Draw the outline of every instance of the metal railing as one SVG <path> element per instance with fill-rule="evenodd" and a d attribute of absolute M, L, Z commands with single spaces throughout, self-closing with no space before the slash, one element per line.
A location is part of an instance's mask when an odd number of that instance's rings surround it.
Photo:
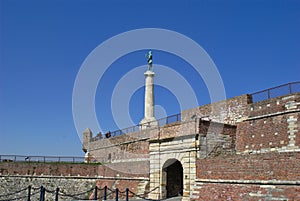
<path fill-rule="evenodd" d="M 84 157 L 65 156 L 33 156 L 15 155 L 0 155 L 0 162 L 36 162 L 47 163 L 51 162 L 66 163 L 83 163 L 84 161 Z"/>
<path fill-rule="evenodd" d="M 162 126 L 173 123 L 181 121 L 181 113 L 173 115 L 163 118 L 162 118 L 152 122 L 148 122 L 144 124 L 141 124 L 133 126 L 118 130 L 110 132 L 104 133 L 106 134 L 101 134 L 101 133 L 96 136 L 92 138 L 92 141 L 96 141 L 105 138 L 115 137 L 120 135 L 130 133 L 139 131 L 142 127 L 146 127 L 152 125 L 153 122 L 157 122 L 158 126 Z"/>
<path fill-rule="evenodd" d="M 292 93 L 300 92 L 300 81 L 296 82 L 293 82 L 281 85 L 264 90 L 249 94 L 252 95 L 252 99 L 253 103 L 261 101 L 266 100 L 277 97 L 289 94 L 294 94 Z"/>
<path fill-rule="evenodd" d="M 69 199 L 70 200 L 110 200 L 114 199 L 115 201 L 119 201 L 119 198 L 123 198 L 127 201 L 132 198 L 138 198 L 139 200 L 158 201 L 160 200 L 155 200 L 147 198 L 151 192 L 155 191 L 158 187 L 155 188 L 150 191 L 139 194 L 137 194 L 127 188 L 123 191 L 120 191 L 119 188 L 111 189 L 106 186 L 104 188 L 100 188 L 97 186 L 94 187 L 82 192 L 78 192 L 74 194 L 66 193 L 64 189 L 62 190 L 58 187 L 54 189 L 48 189 L 43 186 L 38 187 L 34 187 L 30 185 L 28 187 L 18 190 L 14 192 L 10 192 L 6 194 L 0 194 L 0 201 L 28 200 L 26 201 L 35 200 L 44 201 L 49 199 L 51 196 L 56 201 Z M 46 194 L 48 194 L 48 199 L 46 199 Z M 37 198 L 39 194 L 39 199 Z"/>

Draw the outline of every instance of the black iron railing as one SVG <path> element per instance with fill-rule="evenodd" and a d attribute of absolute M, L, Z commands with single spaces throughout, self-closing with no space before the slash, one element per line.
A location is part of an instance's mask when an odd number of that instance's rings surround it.
<path fill-rule="evenodd" d="M 108 200 L 108 199 L 117 201 L 121 198 L 125 198 L 126 201 L 129 201 L 129 198 L 138 198 L 142 200 L 155 201 L 159 200 L 154 200 L 147 198 L 150 193 L 159 188 L 157 187 L 148 192 L 145 192 L 141 194 L 137 194 L 133 192 L 127 188 L 123 191 L 119 190 L 118 188 L 112 189 L 106 186 L 104 188 L 100 188 L 97 186 L 94 187 L 82 192 L 78 192 L 74 194 L 66 193 L 65 190 L 62 190 L 58 187 L 54 189 L 48 189 L 43 186 L 37 187 L 29 186 L 13 192 L 10 192 L 6 194 L 0 194 L 0 201 L 26 200 L 28 201 L 32 200 L 36 200 L 39 195 L 39 201 L 46 201 L 46 194 L 48 194 L 48 200 L 50 196 L 56 201 L 69 199 L 72 200 L 91 200 L 90 197 L 93 196 L 92 200 Z"/>
<path fill-rule="evenodd" d="M 0 155 L 0 162 L 40 162 L 44 163 L 53 162 L 77 163 L 81 163 L 84 162 L 84 157 L 63 156 L 33 156 L 15 155 Z"/>
<path fill-rule="evenodd" d="M 144 124 L 141 124 L 118 130 L 110 132 L 108 132 L 104 134 L 99 134 L 93 138 L 92 137 L 92 141 L 95 141 L 100 140 L 104 138 L 108 138 L 118 136 L 124 134 L 140 131 L 142 127 L 147 127 L 154 124 L 152 123 L 154 122 L 148 122 Z M 171 124 L 172 123 L 181 121 L 181 113 L 173 115 L 163 118 L 159 119 L 155 121 L 158 125 L 159 126 L 163 126 L 167 124 Z"/>
<path fill-rule="evenodd" d="M 292 93 L 300 92 L 300 81 L 296 82 L 293 82 L 270 88 L 268 89 L 257 92 L 251 94 L 253 103 L 261 101 L 266 100 L 277 97 L 289 94 L 294 94 Z"/>

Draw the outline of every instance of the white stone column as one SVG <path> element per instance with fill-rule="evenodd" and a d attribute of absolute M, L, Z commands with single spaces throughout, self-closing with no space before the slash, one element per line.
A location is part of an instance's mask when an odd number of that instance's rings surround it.
<path fill-rule="evenodd" d="M 140 125 L 141 129 L 145 129 L 157 125 L 157 122 L 154 116 L 154 78 L 155 74 L 153 71 L 149 70 L 148 70 L 144 73 L 145 77 L 145 90 L 144 109 L 144 118 L 140 123 Z"/>

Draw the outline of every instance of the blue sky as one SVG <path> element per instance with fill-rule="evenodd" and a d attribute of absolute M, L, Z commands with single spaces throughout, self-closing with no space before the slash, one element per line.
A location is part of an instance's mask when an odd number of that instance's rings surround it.
<path fill-rule="evenodd" d="M 73 121 L 72 110 L 72 93 L 77 74 L 86 57 L 101 43 L 118 34 L 135 29 L 148 28 L 161 28 L 178 32 L 192 39 L 205 49 L 218 68 L 224 84 L 227 97 L 250 93 L 289 82 L 300 80 L 300 1 L 291 0 L 283 1 L 254 0 L 238 1 L 155 1 L 103 1 L 67 0 L 63 1 L 1 0 L 0 5 L 0 154 L 43 155 L 83 155 L 81 144 Z M 97 117 L 104 131 L 117 129 L 110 108 L 111 95 L 115 85 L 122 75 L 138 66 L 146 64 L 145 50 L 130 53 L 115 61 L 100 80 L 95 99 Z M 204 82 L 184 60 L 166 52 L 153 50 L 154 63 L 169 66 L 187 79 L 194 89 L 200 104 L 209 103 L 208 93 Z M 171 91 L 166 88 L 155 86 L 155 102 L 165 108 L 165 114 L 170 115 L 180 112 L 178 101 Z M 129 111 L 134 123 L 138 123 L 143 117 L 143 88 L 139 88 L 131 97 Z"/>

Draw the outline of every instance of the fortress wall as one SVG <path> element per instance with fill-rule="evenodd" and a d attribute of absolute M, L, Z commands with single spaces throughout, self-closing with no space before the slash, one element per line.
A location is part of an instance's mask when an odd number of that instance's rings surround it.
<path fill-rule="evenodd" d="M 5 195 L 27 188 L 31 184 L 31 194 L 32 192 L 31 200 L 39 200 L 40 196 L 40 187 L 43 186 L 48 190 L 55 191 L 58 186 L 61 193 L 69 194 L 73 195 L 78 193 L 87 191 L 94 188 L 96 182 L 96 178 L 85 178 L 59 177 L 31 176 L 16 176 L 18 175 L 11 176 L 5 175 L 7 176 L 0 176 L 0 194 Z M 27 200 L 27 189 L 17 194 L 6 196 L 1 196 L 1 200 L 8 200 L 23 197 L 23 199 L 15 199 L 18 200 Z M 54 201 L 55 199 L 55 194 L 45 192 L 45 200 Z M 92 193 L 85 193 L 80 197 L 86 199 L 90 197 Z M 59 200 L 71 200 L 71 197 L 59 196 Z"/>
<path fill-rule="evenodd" d="M 131 178 L 140 177 L 145 177 L 145 178 L 149 177 L 148 171 L 143 173 L 137 174 L 133 171 L 134 172 L 124 171 L 125 166 L 129 166 L 131 164 L 117 164 L 120 168 L 114 168 L 114 166 L 110 166 L 109 164 L 105 165 L 93 164 L 94 163 L 89 164 L 63 163 L 43 163 L 21 162 L 0 162 L 0 175 L 14 175 L 37 176 L 44 176 L 42 175 L 50 176 L 83 177 L 91 177 L 95 178 L 102 177 L 110 177 L 108 178 L 117 177 L 133 177 Z M 133 166 L 137 168 L 143 167 L 142 163 L 146 163 L 141 161 L 140 166 L 137 162 L 137 166 Z"/>
<path fill-rule="evenodd" d="M 99 172 L 98 171 L 98 166 L 100 165 L 88 164 L 75 164 L 53 163 L 46 163 L 24 162 L 1 162 L 0 165 L 0 175 L 41 175 L 64 176 L 84 176 L 97 177 Z"/>
<path fill-rule="evenodd" d="M 91 157 L 91 161 L 98 161 L 104 163 L 118 163 L 127 162 L 146 161 L 147 166 L 149 161 L 149 144 L 148 139 L 154 139 L 173 138 L 181 136 L 200 133 L 197 124 L 200 117 L 204 117 L 209 115 L 209 118 L 203 118 L 206 120 L 216 121 L 218 122 L 234 124 L 247 116 L 248 116 L 248 104 L 251 103 L 251 96 L 247 95 L 243 95 L 234 98 L 198 107 L 193 109 L 182 111 L 181 116 L 181 122 L 176 122 L 157 128 L 135 132 L 114 137 L 97 140 L 93 141 L 90 133 L 84 133 L 83 140 L 84 138 L 83 148 L 89 152 Z M 198 115 L 198 118 L 190 118 L 194 115 Z M 231 136 L 232 142 L 234 142 L 234 138 Z M 215 125 L 210 127 L 211 130 Z M 143 169 L 147 169 L 146 165 Z"/>
<path fill-rule="evenodd" d="M 236 138 L 235 140 L 236 127 L 235 125 L 231 125 L 213 122 L 201 120 L 199 123 L 199 134 L 198 148 L 199 146 L 198 154 L 198 158 L 214 157 L 217 156 L 222 155 L 224 156 L 229 154 L 231 155 L 235 153 L 235 144 Z"/>
<path fill-rule="evenodd" d="M 6 195 L 18 191 L 22 189 L 26 189 L 20 193 L 14 195 L 6 196 L 2 196 L 1 199 L 12 199 L 22 197 L 27 200 L 27 188 L 30 184 L 32 188 L 31 192 L 35 195 L 31 195 L 31 200 L 39 200 L 41 186 L 45 187 L 47 190 L 56 192 L 55 191 L 58 186 L 60 190 L 60 194 L 65 194 L 74 195 L 83 192 L 88 192 L 76 197 L 83 199 L 94 199 L 94 190 L 96 184 L 98 188 L 98 198 L 104 195 L 103 189 L 105 185 L 109 189 L 115 190 L 113 189 L 119 188 L 120 192 L 124 192 L 128 188 L 136 194 L 142 194 L 145 192 L 149 191 L 149 180 L 140 178 L 136 179 L 132 178 L 131 179 L 115 178 L 101 178 L 79 177 L 66 177 L 44 176 L 18 176 L 0 176 L 0 195 Z M 46 192 L 45 196 L 45 200 L 54 201 L 55 197 L 54 193 Z M 64 196 L 60 195 L 58 200 L 75 200 L 68 196 Z M 112 194 L 107 196 L 109 200 L 115 198 L 115 194 Z M 119 197 L 124 199 L 126 194 L 120 193 Z M 129 197 L 134 197 L 131 193 Z M 107 192 L 110 194 L 110 191 Z"/>
<path fill-rule="evenodd" d="M 182 111 L 181 116 L 182 121 L 190 121 L 192 116 L 195 115 L 199 118 L 202 118 L 206 120 L 211 120 L 211 121 L 235 125 L 236 123 L 240 121 L 244 118 L 248 116 L 248 104 L 252 103 L 252 99 L 251 95 L 247 94 L 243 95 L 231 98 L 221 101 L 201 106 L 191 109 Z"/>
<path fill-rule="evenodd" d="M 244 201 L 260 201 L 264 200 L 265 201 L 269 200 L 284 201 L 296 201 L 300 200 L 299 193 L 300 189 L 299 185 L 281 185 L 259 184 L 236 184 L 220 183 L 222 184 L 214 183 L 205 183 L 197 182 L 196 186 L 197 186 L 198 190 L 194 192 L 193 197 L 189 200 L 194 201 L 219 201 L 223 200 Z"/>
<path fill-rule="evenodd" d="M 92 141 L 85 143 L 85 147 L 89 152 L 91 156 L 91 161 L 98 161 L 104 163 L 114 163 L 121 162 L 145 161 L 149 160 L 149 144 L 147 141 L 149 138 L 149 129 L 144 131 L 139 131 L 134 133 L 124 134 L 119 136 Z"/>
<path fill-rule="evenodd" d="M 169 139 L 184 136 L 192 135 L 196 135 L 198 132 L 198 128 L 197 123 L 193 120 L 194 121 L 182 122 L 176 122 L 168 124 L 165 125 L 155 129 L 152 129 L 150 135 L 150 140 L 156 140 L 161 139 L 159 140 L 165 139 Z"/>
<path fill-rule="evenodd" d="M 217 157 L 197 160 L 197 178 L 194 190 L 194 200 L 257 200 L 265 198 L 271 200 L 300 200 L 300 188 L 299 184 L 300 176 L 300 152 L 281 153 L 277 153 L 272 153 L 228 156 L 225 158 Z"/>
<path fill-rule="evenodd" d="M 237 125 L 237 143 L 236 145 L 238 153 L 261 153 L 275 151 L 283 152 L 288 151 L 300 151 L 300 126 L 299 122 L 300 116 L 300 93 L 289 95 L 267 100 L 260 102 L 251 104 L 249 110 L 249 118 Z"/>
<path fill-rule="evenodd" d="M 197 159 L 197 179 L 211 179 L 234 180 L 265 180 L 300 181 L 300 152 L 295 152 L 277 153 L 273 153 L 240 155 L 228 156 L 225 158 L 219 157 L 203 159 Z"/>
<path fill-rule="evenodd" d="M 39 187 L 43 185 L 48 190 L 55 190 L 58 186 L 62 192 L 69 194 L 76 194 L 80 192 L 84 192 L 93 188 L 97 185 L 100 189 L 106 186 L 111 189 L 119 188 L 121 192 L 128 188 L 133 192 L 137 194 L 141 194 L 144 192 L 149 190 L 149 174 L 131 174 L 128 172 L 120 171 L 104 165 L 88 164 L 74 164 L 52 163 L 36 163 L 14 162 L 2 162 L 0 165 L 0 194 L 3 195 L 17 191 L 26 188 L 30 185 L 35 189 L 32 193 L 37 192 L 36 197 L 32 196 L 32 200 L 37 200 L 39 195 Z M 93 198 L 93 190 L 91 192 L 84 194 L 82 198 Z M 46 192 L 46 200 L 54 200 L 54 195 Z M 26 190 L 20 194 L 14 195 L 17 197 L 28 195 Z M 61 196 L 59 200 L 70 200 L 70 197 L 65 197 Z M 103 191 L 98 190 L 98 196 L 103 195 Z M 10 196 L 11 197 L 2 197 L 2 199 L 15 198 Z"/>

